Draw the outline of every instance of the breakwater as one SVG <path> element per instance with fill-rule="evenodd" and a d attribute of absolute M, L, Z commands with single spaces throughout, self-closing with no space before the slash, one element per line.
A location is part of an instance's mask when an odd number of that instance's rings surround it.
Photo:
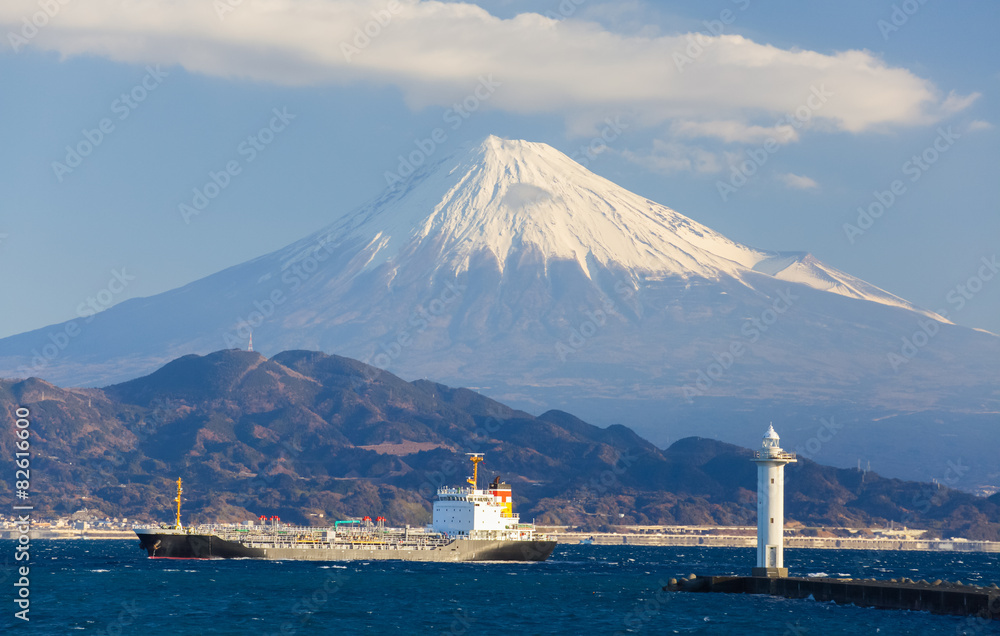
<path fill-rule="evenodd" d="M 887 581 L 862 579 L 732 576 L 691 576 L 687 578 L 672 579 L 663 590 L 682 592 L 764 594 L 794 599 L 810 598 L 816 601 L 884 609 L 923 611 L 939 614 L 977 617 L 992 620 L 1000 620 L 1000 589 L 994 584 L 988 588 L 938 580 L 933 582 L 898 579 Z"/>

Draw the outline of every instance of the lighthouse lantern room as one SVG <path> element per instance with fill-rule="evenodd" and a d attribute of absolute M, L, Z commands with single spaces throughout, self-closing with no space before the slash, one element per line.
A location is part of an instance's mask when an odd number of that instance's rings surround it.
<path fill-rule="evenodd" d="M 757 560 L 752 572 L 752 576 L 775 577 L 786 577 L 789 571 L 783 565 L 783 512 L 784 490 L 784 465 L 798 461 L 794 453 L 784 452 L 779 445 L 779 438 L 772 425 L 764 435 L 761 449 L 756 451 L 752 460 L 758 465 L 758 501 Z"/>

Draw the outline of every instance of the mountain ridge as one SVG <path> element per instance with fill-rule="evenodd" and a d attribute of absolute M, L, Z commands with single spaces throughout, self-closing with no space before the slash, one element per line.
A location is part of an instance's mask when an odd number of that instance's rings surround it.
<path fill-rule="evenodd" d="M 980 450 L 974 433 L 1000 406 L 995 384 L 1000 338 L 954 325 L 819 261 L 807 253 L 768 252 L 744 246 L 668 208 L 617 187 L 545 145 L 490 138 L 443 156 L 335 223 L 284 248 L 156 296 L 126 301 L 92 317 L 0 340 L 0 376 L 42 376 L 58 384 L 103 385 L 136 378 L 182 355 L 246 346 L 252 332 L 257 348 L 270 356 L 289 349 L 325 350 L 369 362 L 410 379 L 429 378 L 451 385 L 470 385 L 504 403 L 530 413 L 581 408 L 599 424 L 626 423 L 660 445 L 691 435 L 715 435 L 732 442 L 749 443 L 740 421 L 750 412 L 786 427 L 813 428 L 820 417 L 838 415 L 851 433 L 823 445 L 828 462 L 851 466 L 861 451 L 846 439 L 862 436 L 873 449 L 894 438 L 913 463 L 876 453 L 880 471 L 899 476 L 932 479 L 939 454 L 976 457 L 973 485 L 1000 485 L 1000 463 Z M 955 438 L 909 436 L 897 421 L 921 419 L 926 412 L 946 422 Z M 923 346 L 907 348 L 918 333 Z"/>
<path fill-rule="evenodd" d="M 18 408 L 29 409 L 34 442 L 32 501 L 37 515 L 66 515 L 85 507 L 113 517 L 163 521 L 171 515 L 174 478 L 184 478 L 186 523 L 240 521 L 267 513 L 301 524 L 328 525 L 331 519 L 379 514 L 396 524 L 428 522 L 430 499 L 437 487 L 461 483 L 466 473 L 466 451 L 486 452 L 486 477 L 501 475 L 514 487 L 516 510 L 538 522 L 598 529 L 614 524 L 753 525 L 756 513 L 753 488 L 757 478 L 749 449 L 705 438 L 685 438 L 662 450 L 622 425 L 598 428 L 564 411 L 550 411 L 536 418 L 474 392 L 426 381 L 408 382 L 352 359 L 305 351 L 287 351 L 267 359 L 251 351 L 223 350 L 204 356 L 185 356 L 142 378 L 103 389 L 62 389 L 40 380 L 0 381 L 0 411 L 12 414 Z M 929 529 L 931 535 L 958 534 L 971 539 L 1000 539 L 1000 495 L 986 499 L 934 484 L 905 482 L 851 469 L 830 468 L 803 458 L 787 471 L 787 516 L 807 525 L 868 526 L 896 522 Z M 0 483 L 0 505 L 15 502 L 11 483 Z M 13 452 L 13 439 L 0 438 L 0 451 Z M 793 436 L 782 443 L 789 448 L 799 442 Z"/>

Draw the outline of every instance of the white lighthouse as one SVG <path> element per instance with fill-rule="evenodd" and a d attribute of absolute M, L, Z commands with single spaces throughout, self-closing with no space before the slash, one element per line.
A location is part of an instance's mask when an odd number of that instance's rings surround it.
<path fill-rule="evenodd" d="M 755 452 L 753 460 L 758 466 L 758 501 L 757 560 L 752 572 L 752 576 L 786 577 L 789 571 L 783 565 L 783 512 L 784 490 L 784 466 L 788 463 L 796 462 L 795 454 L 784 452 L 779 445 L 779 437 L 771 425 L 763 436 L 761 450 Z"/>

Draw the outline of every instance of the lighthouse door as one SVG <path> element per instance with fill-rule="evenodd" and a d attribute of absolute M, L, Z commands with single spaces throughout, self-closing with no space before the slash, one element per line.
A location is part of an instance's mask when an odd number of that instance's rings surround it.
<path fill-rule="evenodd" d="M 769 545 L 767 546 L 766 561 L 766 567 L 770 567 L 772 568 L 777 567 L 777 546 Z"/>

